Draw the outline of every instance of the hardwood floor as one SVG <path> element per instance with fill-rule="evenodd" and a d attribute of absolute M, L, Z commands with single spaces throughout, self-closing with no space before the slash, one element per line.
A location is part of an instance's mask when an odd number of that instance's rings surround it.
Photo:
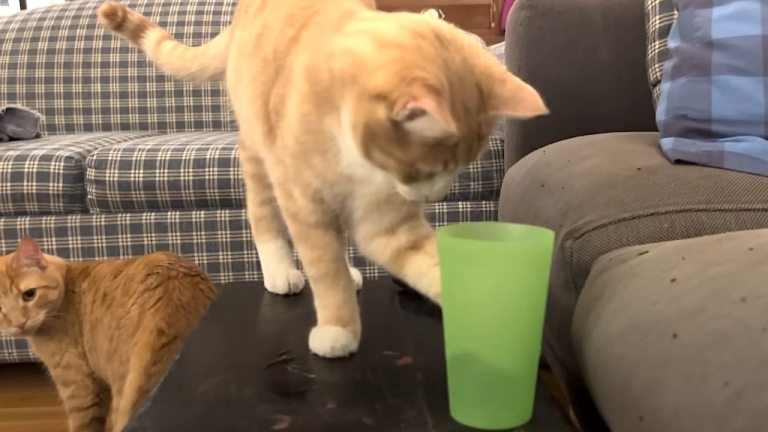
<path fill-rule="evenodd" d="M 66 432 L 67 428 L 66 419 L 54 386 L 41 366 L 36 364 L 11 365 L 1 364 L 0 369 L 0 432 Z"/>

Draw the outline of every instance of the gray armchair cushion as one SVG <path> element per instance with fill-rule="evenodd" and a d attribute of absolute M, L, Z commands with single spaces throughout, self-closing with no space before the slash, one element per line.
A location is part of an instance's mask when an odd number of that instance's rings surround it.
<path fill-rule="evenodd" d="M 768 229 L 730 233 L 621 249 L 600 258 L 595 265 L 577 304 L 573 326 L 574 344 L 587 385 L 612 431 L 631 432 L 651 431 L 658 432 L 752 432 L 765 430 L 768 419 L 768 343 L 768 291 L 765 286 L 768 275 Z"/>
<path fill-rule="evenodd" d="M 551 145 L 530 155 L 512 167 L 505 177 L 500 203 L 500 220 L 535 224 L 552 228 L 558 233 L 545 334 L 544 353 L 570 394 L 577 414 L 588 417 L 591 403 L 582 383 L 571 345 L 570 326 L 577 298 L 597 258 L 621 247 L 695 237 L 724 232 L 768 227 L 768 178 L 707 167 L 670 164 L 658 147 L 658 133 L 616 133 L 580 137 Z"/>

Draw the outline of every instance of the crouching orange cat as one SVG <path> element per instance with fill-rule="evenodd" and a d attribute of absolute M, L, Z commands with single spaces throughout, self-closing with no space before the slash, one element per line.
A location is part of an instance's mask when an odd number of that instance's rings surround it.
<path fill-rule="evenodd" d="M 207 277 L 195 265 L 169 253 L 158 253 L 130 260 L 109 260 L 74 263 L 43 253 L 33 239 L 23 239 L 14 253 L 0 257 L 0 332 L 13 336 L 26 336 L 38 356 L 47 367 L 63 402 L 71 432 L 121 432 L 140 403 L 160 379 L 178 353 L 183 343 L 207 309 L 215 294 L 215 288 Z"/>
<path fill-rule="evenodd" d="M 548 113 L 543 101 L 534 89 L 508 72 L 493 56 L 453 25 L 420 14 L 379 12 L 371 0 L 241 0 L 230 26 L 205 45 L 191 48 L 176 41 L 167 32 L 137 13 L 111 1 L 101 6 L 98 17 L 105 26 L 135 44 L 164 71 L 185 81 L 225 80 L 239 127 L 239 155 L 247 193 L 247 213 L 268 291 L 284 295 L 300 291 L 306 282 L 293 261 L 288 237 L 293 240 L 313 290 L 318 325 L 309 334 L 309 348 L 320 356 L 337 357 L 356 352 L 362 332 L 355 291 L 361 282 L 360 272 L 349 266 L 345 254 L 345 230 L 349 232 L 362 253 L 439 304 L 440 300 L 440 273 L 434 232 L 423 216 L 421 202 L 438 200 L 446 194 L 458 171 L 479 156 L 498 117 L 528 118 Z"/>

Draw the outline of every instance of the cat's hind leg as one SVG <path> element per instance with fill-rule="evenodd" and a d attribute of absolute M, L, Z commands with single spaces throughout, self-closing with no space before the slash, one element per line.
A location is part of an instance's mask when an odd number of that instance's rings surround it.
<path fill-rule="evenodd" d="M 110 419 L 113 432 L 122 432 L 127 425 L 137 409 L 171 365 L 176 355 L 180 351 L 187 334 L 181 331 L 171 332 L 166 330 L 168 324 L 160 324 L 155 320 L 148 320 L 138 331 L 133 342 L 134 349 L 128 365 L 128 372 L 123 384 L 113 389 Z M 168 311 L 169 314 L 187 312 L 186 311 Z"/>
<path fill-rule="evenodd" d="M 294 262 L 285 224 L 275 198 L 272 186 L 262 159 L 257 153 L 256 148 L 245 140 L 241 133 L 239 145 L 241 165 L 245 183 L 247 215 L 252 234 L 258 254 L 264 279 L 265 288 L 272 293 L 283 295 L 298 293 L 302 290 L 305 284 L 304 276 L 297 268 Z"/>
<path fill-rule="evenodd" d="M 137 308 L 141 315 L 141 324 L 128 343 L 131 349 L 126 372 L 120 382 L 113 383 L 112 394 L 112 408 L 110 412 L 111 425 L 114 432 L 122 432 L 139 406 L 166 373 L 181 350 L 184 343 L 203 317 L 215 295 L 215 287 L 195 265 L 185 262 L 172 264 L 166 271 L 156 271 L 142 281 L 142 290 L 136 292 Z"/>

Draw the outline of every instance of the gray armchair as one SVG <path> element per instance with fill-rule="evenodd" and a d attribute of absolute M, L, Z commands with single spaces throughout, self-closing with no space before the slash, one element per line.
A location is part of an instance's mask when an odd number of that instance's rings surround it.
<path fill-rule="evenodd" d="M 768 178 L 699 166 L 670 164 L 660 151 L 646 64 L 646 38 L 643 0 L 517 0 L 508 20 L 506 56 L 509 69 L 539 89 L 553 114 L 533 121 L 506 123 L 506 175 L 500 198 L 499 217 L 504 221 L 535 224 L 555 229 L 557 237 L 542 354 L 561 382 L 583 431 L 758 431 L 768 425 L 768 380 L 763 378 L 768 360 L 765 309 L 768 305 L 764 281 L 768 273 L 763 264 L 768 257 L 768 223 Z"/>

